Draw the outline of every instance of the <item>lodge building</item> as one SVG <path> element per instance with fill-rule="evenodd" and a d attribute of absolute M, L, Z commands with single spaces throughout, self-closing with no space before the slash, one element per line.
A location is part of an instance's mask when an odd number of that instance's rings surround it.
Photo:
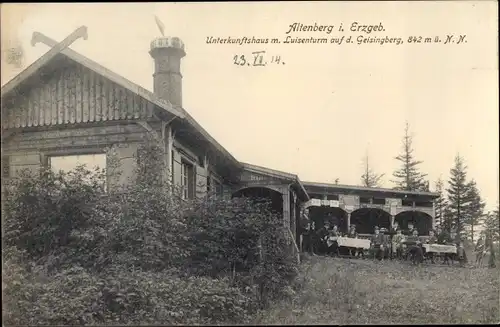
<path fill-rule="evenodd" d="M 150 54 L 154 62 L 154 92 L 150 92 L 82 55 L 44 35 L 37 32 L 38 41 L 55 50 L 48 52 L 2 87 L 2 179 L 13 177 L 22 169 L 38 170 L 42 166 L 56 167 L 60 162 L 89 155 L 104 166 L 112 148 L 118 159 L 123 175 L 107 183 L 126 183 L 133 174 L 136 163 L 135 154 L 147 134 L 155 136 L 165 148 L 165 178 L 170 178 L 175 185 L 181 185 L 185 199 L 206 195 L 207 190 L 213 190 L 222 197 L 257 196 L 271 198 L 274 209 L 282 213 L 292 247 L 297 251 L 298 225 L 301 208 L 309 206 L 316 220 L 331 214 L 344 228 L 350 223 L 357 222 L 367 233 L 374 224 L 388 225 L 400 220 L 402 225 L 412 220 L 418 211 L 423 215 L 419 229 L 423 232 L 433 225 L 434 215 L 433 201 L 438 195 L 427 192 L 407 192 L 342 185 L 302 182 L 297 175 L 239 162 L 201 127 L 182 105 L 182 85 L 181 60 L 186 55 L 184 43 L 177 37 L 158 37 L 150 43 Z M 375 212 L 381 217 L 366 216 L 366 212 Z M 410 213 L 410 218 L 403 220 L 404 212 Z M 363 219 L 370 221 L 367 225 Z"/>

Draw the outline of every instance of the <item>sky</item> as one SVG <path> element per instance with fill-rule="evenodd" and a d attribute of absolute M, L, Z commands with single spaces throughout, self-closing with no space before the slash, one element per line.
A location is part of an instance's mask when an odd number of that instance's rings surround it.
<path fill-rule="evenodd" d="M 30 46 L 32 32 L 39 31 L 59 42 L 81 25 L 88 26 L 88 40 L 77 40 L 71 48 L 149 90 L 153 88 L 153 62 L 148 52 L 150 41 L 161 35 L 154 19 L 155 14 L 164 23 L 166 35 L 180 37 L 185 44 L 187 56 L 182 59 L 183 89 L 183 107 L 223 146 L 240 161 L 298 174 L 302 181 L 334 182 L 337 177 L 340 183 L 358 185 L 363 171 L 363 158 L 368 154 L 371 166 L 377 173 L 385 173 L 381 186 L 392 187 L 392 172 L 400 166 L 394 157 L 401 152 L 405 121 L 410 125 L 416 159 L 422 160 L 421 171 L 428 174 L 433 189 L 436 178 L 447 179 L 457 153 L 463 156 L 468 168 L 468 177 L 475 179 L 489 210 L 496 207 L 499 199 L 498 22 L 497 1 L 395 2 L 331 2 L 207 3 L 1 4 L 2 50 L 18 44 L 24 48 L 25 67 L 49 50 L 44 44 Z M 207 37 L 283 38 L 287 36 L 335 38 L 353 36 L 403 38 L 404 44 L 390 44 L 206 44 Z M 259 67 L 234 65 L 234 55 L 251 57 L 253 51 L 266 51 L 267 58 L 280 56 L 280 63 Z M 331 35 L 320 32 L 298 32 L 286 34 L 292 23 L 335 25 Z M 353 21 L 363 25 L 382 25 L 386 31 L 368 33 L 348 31 Z M 407 43 L 409 36 L 442 37 L 442 43 Z M 443 45 L 446 34 L 466 35 L 467 43 Z M 2 60 L 2 85 L 21 70 L 4 66 Z M 341 22 L 345 32 L 337 31 Z"/>

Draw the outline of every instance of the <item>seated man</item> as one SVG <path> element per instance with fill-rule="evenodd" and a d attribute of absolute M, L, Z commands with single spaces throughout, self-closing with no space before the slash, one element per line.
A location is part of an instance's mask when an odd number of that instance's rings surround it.
<path fill-rule="evenodd" d="M 358 238 L 358 234 L 356 231 L 356 227 L 355 225 L 351 225 L 349 231 L 347 235 L 348 238 Z M 349 250 L 349 254 L 354 257 L 361 255 L 363 253 L 363 249 L 350 248 Z"/>
<path fill-rule="evenodd" d="M 380 232 L 382 240 L 383 240 L 382 244 L 383 246 L 381 250 L 382 250 L 382 258 L 384 259 L 388 259 L 390 254 L 389 242 L 388 241 L 389 239 L 387 234 L 385 234 L 389 231 L 385 228 L 380 228 Z"/>
<path fill-rule="evenodd" d="M 329 230 L 328 234 L 325 238 L 327 245 L 327 253 L 332 256 L 334 256 L 338 255 L 338 250 L 339 248 L 337 239 L 341 236 L 340 232 L 338 231 L 338 227 L 337 225 L 333 225 L 333 229 Z"/>
<path fill-rule="evenodd" d="M 408 251 L 407 253 L 414 264 L 421 263 L 423 260 L 423 255 L 422 244 L 419 237 L 417 229 L 413 229 L 412 234 L 413 235 L 408 236 L 405 242 L 407 245 Z"/>
<path fill-rule="evenodd" d="M 325 221 L 323 227 L 319 228 L 316 233 L 316 241 L 317 243 L 316 248 L 320 254 L 327 254 L 328 250 L 328 247 L 326 243 L 326 236 L 328 235 L 330 228 L 330 223 L 327 221 Z"/>
<path fill-rule="evenodd" d="M 449 233 L 445 230 L 440 227 L 438 227 L 436 231 L 437 237 L 437 244 L 447 245 L 451 245 L 453 244 L 452 239 Z M 453 260 L 453 255 L 449 253 L 444 253 L 443 256 L 443 262 L 444 264 L 448 263 Z"/>
<path fill-rule="evenodd" d="M 370 249 L 372 254 L 372 258 L 376 258 L 380 260 L 382 260 L 384 249 L 384 245 L 385 241 L 383 236 L 380 232 L 379 228 L 375 226 L 374 233 L 374 234 L 371 239 Z"/>
<path fill-rule="evenodd" d="M 433 230 L 430 230 L 429 233 L 429 237 L 426 241 L 426 244 L 435 244 L 437 243 L 437 239 L 435 235 Z M 435 263 L 434 257 L 434 253 L 432 252 L 427 253 L 425 252 L 425 248 L 423 248 L 424 254 L 427 258 L 431 259 L 431 263 Z"/>
<path fill-rule="evenodd" d="M 394 252 L 397 259 L 401 259 L 403 256 L 404 245 L 403 244 L 405 237 L 402 233 L 401 229 L 398 227 L 395 234 L 392 239 L 392 246 L 393 252 Z"/>
<path fill-rule="evenodd" d="M 356 238 L 358 237 L 358 233 L 356 231 L 356 226 L 354 225 L 350 225 L 350 228 L 348 234 L 347 232 L 347 237 L 350 238 Z"/>
<path fill-rule="evenodd" d="M 445 230 L 444 231 L 441 227 L 437 227 L 436 232 L 437 242 L 435 243 L 440 244 L 448 244 L 451 240 L 450 234 Z"/>

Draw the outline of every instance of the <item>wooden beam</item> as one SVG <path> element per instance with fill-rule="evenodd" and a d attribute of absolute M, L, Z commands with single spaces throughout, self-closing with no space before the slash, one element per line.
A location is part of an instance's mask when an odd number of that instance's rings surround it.
<path fill-rule="evenodd" d="M 74 51 L 69 48 L 65 48 L 60 52 L 82 65 L 105 77 L 106 78 L 140 96 L 167 112 L 181 118 L 185 117 L 184 109 L 176 109 L 169 103 L 159 98 L 149 91 L 130 81 L 82 55 Z M 57 43 L 56 41 L 43 34 L 38 32 L 34 32 L 33 37 L 37 39 L 37 40 L 53 48 Z"/>
<path fill-rule="evenodd" d="M 158 134 L 147 122 L 143 121 L 137 121 L 136 123 L 140 126 L 142 127 L 152 134 L 157 140 L 161 141 L 162 139 L 160 135 L 158 135 Z"/>
<path fill-rule="evenodd" d="M 11 91 L 23 81 L 33 74 L 39 69 L 52 59 L 63 50 L 69 46 L 75 41 L 80 38 L 87 39 L 87 26 L 81 26 L 62 41 L 53 47 L 44 55 L 36 61 L 21 73 L 4 86 L 1 91 L 2 96 L 7 93 Z M 38 42 L 35 32 L 32 39 L 32 44 Z"/>

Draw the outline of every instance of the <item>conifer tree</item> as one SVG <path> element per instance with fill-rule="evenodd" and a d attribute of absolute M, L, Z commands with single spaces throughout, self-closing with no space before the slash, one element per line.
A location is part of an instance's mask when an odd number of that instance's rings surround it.
<path fill-rule="evenodd" d="M 468 191 L 467 196 L 467 200 L 468 204 L 465 209 L 465 218 L 464 222 L 469 229 L 470 236 L 473 243 L 474 241 L 474 227 L 476 227 L 480 224 L 481 220 L 484 216 L 484 211 L 485 203 L 483 202 L 476 184 L 475 180 L 471 180 L 467 186 Z"/>
<path fill-rule="evenodd" d="M 369 162 L 369 158 L 368 154 L 366 154 L 364 162 L 364 172 L 362 176 L 361 175 L 362 186 L 369 187 L 379 187 L 380 185 L 381 180 L 384 175 L 385 174 L 378 174 L 374 172 L 370 166 Z"/>
<path fill-rule="evenodd" d="M 499 209 L 497 206 L 497 209 L 492 212 L 489 212 L 486 216 L 483 223 L 483 226 L 486 234 L 490 236 L 493 242 L 500 242 L 500 218 Z"/>
<path fill-rule="evenodd" d="M 436 225 L 438 226 L 445 227 L 446 223 L 445 222 L 445 215 L 447 207 L 447 201 L 444 192 L 444 183 L 440 176 L 436 182 L 435 185 L 435 192 L 439 194 L 439 197 L 434 201 Z"/>
<path fill-rule="evenodd" d="M 497 205 L 497 209 L 492 212 L 489 212 L 486 216 L 484 223 L 486 238 L 486 245 L 490 252 L 490 255 L 488 265 L 491 268 L 496 268 L 496 254 L 500 240 L 500 218 L 499 209 Z"/>
<path fill-rule="evenodd" d="M 466 221 L 468 206 L 470 202 L 469 199 L 470 192 L 469 191 L 469 183 L 466 182 L 467 174 L 467 168 L 462 157 L 458 153 L 455 158 L 454 166 L 450 171 L 449 185 L 447 189 L 448 199 L 448 213 L 453 221 L 452 227 L 456 228 L 457 234 L 461 235 L 464 231 L 463 226 Z"/>
<path fill-rule="evenodd" d="M 396 185 L 394 188 L 399 190 L 414 191 L 424 191 L 428 190 L 428 183 L 423 179 L 428 175 L 421 173 L 418 169 L 418 165 L 422 163 L 422 161 L 417 161 L 414 157 L 412 143 L 413 138 L 409 131 L 409 125 L 406 121 L 405 130 L 405 134 L 403 138 L 403 153 L 394 158 L 401 163 L 401 167 L 392 174 L 397 179 L 393 181 Z"/>

